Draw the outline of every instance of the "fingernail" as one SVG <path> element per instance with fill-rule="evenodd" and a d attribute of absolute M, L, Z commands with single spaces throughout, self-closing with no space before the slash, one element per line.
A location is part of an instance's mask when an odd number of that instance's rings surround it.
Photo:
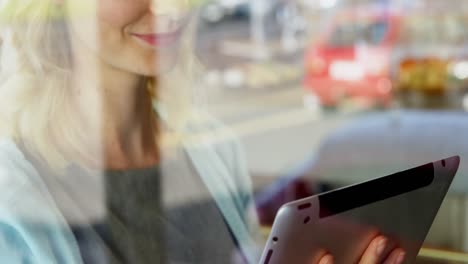
<path fill-rule="evenodd" d="M 380 257 L 384 252 L 387 242 L 387 240 L 385 239 L 381 239 L 378 243 L 376 251 L 377 256 L 379 256 Z"/>
<path fill-rule="evenodd" d="M 329 255 L 330 256 L 326 256 L 325 259 L 324 263 L 327 264 L 333 264 L 333 257 Z"/>
<path fill-rule="evenodd" d="M 395 264 L 399 264 L 403 263 L 403 262 L 405 258 L 405 253 L 400 253 L 397 259 Z"/>

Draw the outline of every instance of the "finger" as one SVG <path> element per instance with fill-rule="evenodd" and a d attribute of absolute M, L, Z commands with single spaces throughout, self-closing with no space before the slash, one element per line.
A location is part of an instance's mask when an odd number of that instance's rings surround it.
<path fill-rule="evenodd" d="M 384 263 L 385 264 L 402 264 L 405 258 L 405 252 L 401 249 L 396 249 L 391 252 L 391 253 L 387 258 Z"/>
<path fill-rule="evenodd" d="M 312 256 L 309 262 L 311 264 L 324 264 L 321 262 L 325 261 L 323 259 L 330 255 L 325 250 L 321 249 L 318 253 L 314 254 L 314 256 Z"/>
<path fill-rule="evenodd" d="M 323 256 L 318 263 L 319 264 L 333 264 L 334 262 L 333 256 L 329 254 L 328 254 L 324 256 Z"/>
<path fill-rule="evenodd" d="M 386 238 L 381 236 L 378 236 L 372 240 L 368 247 L 362 256 L 360 262 L 358 263 L 363 264 L 377 264 L 384 257 L 383 255 L 388 242 Z"/>

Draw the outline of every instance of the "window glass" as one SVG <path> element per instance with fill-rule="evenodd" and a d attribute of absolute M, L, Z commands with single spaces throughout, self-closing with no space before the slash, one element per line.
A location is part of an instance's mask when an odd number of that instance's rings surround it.
<path fill-rule="evenodd" d="M 301 199 L 308 198 L 436 161 L 436 175 L 455 155 L 462 159 L 458 171 L 440 205 L 427 201 L 438 196 L 432 189 L 428 198 L 411 198 L 405 206 L 377 210 L 369 216 L 354 210 L 338 213 L 339 236 L 311 234 L 307 238 L 328 242 L 310 251 L 312 263 L 332 257 L 340 263 L 340 250 L 362 245 L 357 254 L 341 262 L 357 264 L 383 235 L 387 242 L 383 257 L 396 258 L 406 250 L 409 263 L 468 263 L 467 206 L 468 172 L 468 6 L 464 0 L 45 0 L 0 0 L 0 263 L 256 263 L 272 249 L 271 264 L 279 251 L 269 245 L 281 246 L 284 240 L 271 229 L 281 205 Z M 418 252 L 412 236 L 416 229 L 404 230 L 403 226 L 424 227 L 424 222 L 406 223 L 424 213 L 436 219 L 418 235 L 429 231 Z M 320 214 L 311 210 L 302 211 L 311 215 L 295 220 L 306 228 L 319 226 Z M 348 197 L 336 202 L 332 199 L 322 202 L 342 208 L 361 202 L 360 197 Z M 359 243 L 347 243 L 363 234 L 361 230 L 372 231 Z M 379 186 L 374 193 L 389 193 L 390 186 Z M 321 208 L 322 215 L 328 216 L 339 209 Z M 308 234 L 306 229 L 294 234 Z M 411 203 L 421 204 L 413 210 Z"/>

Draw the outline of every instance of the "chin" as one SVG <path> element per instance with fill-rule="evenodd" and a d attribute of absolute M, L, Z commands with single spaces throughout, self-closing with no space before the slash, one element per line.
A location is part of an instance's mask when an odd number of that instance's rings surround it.
<path fill-rule="evenodd" d="M 141 75 L 150 76 L 156 76 L 165 74 L 170 72 L 176 67 L 180 60 L 179 59 L 181 58 L 180 47 L 173 47 L 165 49 L 150 49 L 138 47 L 139 48 L 134 48 L 134 51 L 131 57 L 126 60 L 126 64 L 125 68 L 128 70 Z"/>

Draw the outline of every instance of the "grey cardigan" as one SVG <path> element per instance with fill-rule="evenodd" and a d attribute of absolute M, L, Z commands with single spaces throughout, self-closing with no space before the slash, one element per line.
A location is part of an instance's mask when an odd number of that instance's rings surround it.
<path fill-rule="evenodd" d="M 26 160 L 23 154 L 11 139 L 0 139 L 0 263 L 64 263 L 69 264 L 82 263 L 77 244 L 64 218 L 35 168 Z M 213 120 L 203 125 L 187 125 L 186 131 L 199 135 L 196 141 L 184 142 L 184 146 L 192 163 L 215 200 L 239 244 L 240 249 L 251 264 L 258 261 L 258 224 L 253 201 L 251 182 L 248 174 L 241 147 L 235 137 Z M 46 230 L 35 228 L 37 223 L 47 226 Z"/>

